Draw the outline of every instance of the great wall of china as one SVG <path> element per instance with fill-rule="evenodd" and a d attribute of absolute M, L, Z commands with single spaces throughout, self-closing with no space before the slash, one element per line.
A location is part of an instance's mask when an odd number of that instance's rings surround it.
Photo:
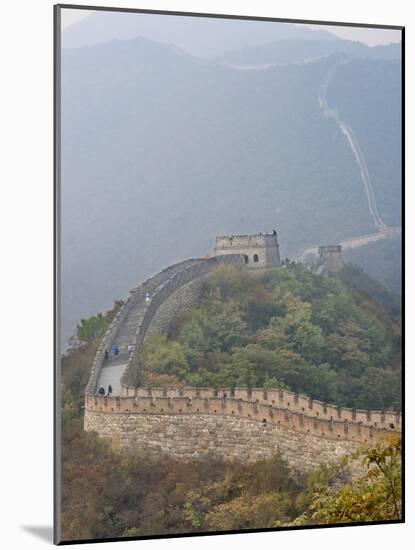
<path fill-rule="evenodd" d="M 289 391 L 239 388 L 140 388 L 139 379 L 142 348 L 145 340 L 149 335 L 166 333 L 172 320 L 198 303 L 202 293 L 204 280 L 220 265 L 246 264 L 253 269 L 262 270 L 278 265 L 280 261 L 276 234 L 260 236 L 242 236 L 243 240 L 232 237 L 211 258 L 188 260 L 171 266 L 152 277 L 131 292 L 107 331 L 95 356 L 85 394 L 84 428 L 110 439 L 124 447 L 135 447 L 157 456 L 164 454 L 177 458 L 191 459 L 209 456 L 230 460 L 252 461 L 270 457 L 277 452 L 281 453 L 293 471 L 304 474 L 323 462 L 330 462 L 366 444 L 372 444 L 388 434 L 401 431 L 400 413 L 389 411 L 370 411 L 337 407 Z M 122 351 L 115 357 L 105 359 L 105 352 L 116 343 Z M 113 396 L 100 396 L 97 391 L 100 386 L 113 385 Z"/>

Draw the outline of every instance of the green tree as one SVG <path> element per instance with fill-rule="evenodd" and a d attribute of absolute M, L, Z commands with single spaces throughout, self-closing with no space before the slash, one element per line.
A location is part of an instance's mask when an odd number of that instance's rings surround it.
<path fill-rule="evenodd" d="M 229 530 L 235 530 L 261 528 L 271 528 L 283 524 L 289 520 L 289 510 L 291 502 L 289 495 L 283 492 L 277 492 L 275 493 L 267 493 L 254 496 L 247 494 L 243 494 L 235 498 L 228 502 L 222 503 L 210 510 L 206 515 L 206 523 L 209 529 L 218 531 Z"/>
<path fill-rule="evenodd" d="M 189 366 L 184 347 L 178 341 L 168 341 L 166 336 L 160 336 L 156 335 L 148 338 L 145 343 L 143 356 L 146 370 L 151 373 L 173 375 L 184 378 L 189 370 Z"/>
<path fill-rule="evenodd" d="M 402 509 L 401 454 L 401 439 L 395 435 L 367 450 L 361 450 L 352 455 L 353 460 L 360 459 L 367 471 L 353 484 L 345 484 L 339 488 L 335 486 L 317 486 L 317 490 L 310 505 L 312 513 L 312 519 L 315 523 L 324 524 L 387 520 L 397 520 L 401 518 Z"/>
<path fill-rule="evenodd" d="M 77 326 L 77 336 L 80 340 L 85 341 L 90 341 L 97 337 L 102 337 L 105 333 L 107 329 L 107 321 L 105 317 L 102 313 L 99 313 L 95 316 L 93 316 L 88 319 L 82 319 Z"/>
<path fill-rule="evenodd" d="M 260 276 L 229 266 L 220 267 L 205 281 L 202 299 L 197 306 L 175 320 L 168 339 L 146 342 L 142 383 L 151 383 L 164 380 L 158 376 L 174 376 L 173 384 L 188 384 L 198 386 L 269 386 L 270 380 L 276 380 L 278 385 L 336 405 L 363 408 L 375 408 L 399 407 L 400 351 L 400 325 L 370 297 L 353 292 L 342 281 L 335 278 L 317 276 L 301 265 L 287 263 Z"/>

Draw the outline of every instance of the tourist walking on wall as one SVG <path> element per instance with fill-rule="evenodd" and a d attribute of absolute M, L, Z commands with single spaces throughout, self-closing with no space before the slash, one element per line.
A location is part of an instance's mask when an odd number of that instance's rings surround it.
<path fill-rule="evenodd" d="M 98 392 L 100 396 L 101 395 L 105 395 L 105 388 L 101 385 Z"/>
<path fill-rule="evenodd" d="M 109 385 L 108 388 L 108 396 L 109 396 L 111 395 L 113 390 L 111 385 Z"/>
<path fill-rule="evenodd" d="M 119 354 L 120 350 L 118 345 L 115 345 L 113 348 L 113 352 L 116 357 Z"/>
<path fill-rule="evenodd" d="M 109 356 L 109 353 L 107 349 L 105 349 L 104 356 L 104 360 L 108 360 Z"/>

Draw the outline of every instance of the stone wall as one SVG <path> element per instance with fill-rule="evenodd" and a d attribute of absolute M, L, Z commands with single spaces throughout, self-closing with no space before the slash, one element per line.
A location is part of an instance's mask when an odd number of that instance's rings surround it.
<path fill-rule="evenodd" d="M 102 437 L 116 440 L 123 447 L 135 447 L 156 456 L 164 454 L 177 458 L 187 459 L 213 457 L 229 460 L 253 461 L 270 457 L 278 451 L 288 463 L 292 470 L 300 474 L 305 474 L 323 462 L 332 462 L 362 446 L 372 445 L 394 431 L 386 426 L 378 427 L 354 421 L 321 418 L 278 407 L 270 401 L 218 396 L 168 396 L 165 389 L 153 390 L 138 388 L 136 397 L 110 397 L 86 396 L 84 426 L 86 431 L 95 431 Z"/>
<path fill-rule="evenodd" d="M 256 421 L 265 424 L 272 424 L 283 428 L 292 429 L 304 434 L 312 434 L 325 439 L 354 441 L 362 443 L 370 443 L 378 440 L 388 433 L 396 433 L 398 429 L 393 429 L 385 425 L 379 426 L 370 425 L 348 420 L 326 419 L 282 408 L 277 405 L 238 398 L 208 397 L 191 397 L 185 396 L 175 397 L 150 395 L 135 397 L 108 397 L 94 396 L 88 395 L 85 401 L 85 425 L 88 425 L 87 417 L 91 413 L 98 413 L 111 416 L 124 415 L 134 415 L 139 423 L 142 415 L 153 414 L 173 415 L 200 414 L 218 416 L 238 417 Z"/>
<path fill-rule="evenodd" d="M 342 249 L 341 245 L 328 245 L 324 246 L 318 246 L 318 254 L 317 267 L 322 271 L 328 274 L 333 273 L 337 273 L 341 270 L 343 266 Z M 322 265 L 324 269 L 321 269 Z"/>
<path fill-rule="evenodd" d="M 211 388 L 196 388 L 190 387 L 184 388 L 130 387 L 125 389 L 125 396 L 136 398 L 159 398 L 164 397 L 173 399 L 172 403 L 177 402 L 177 398 L 184 398 L 193 402 L 196 397 L 211 400 L 223 400 L 223 396 L 227 395 L 226 403 L 237 403 L 244 402 L 262 405 L 308 417 L 316 421 L 337 422 L 346 422 L 350 425 L 356 425 L 401 432 L 401 414 L 394 411 L 381 411 L 357 409 L 336 406 L 312 399 L 304 395 L 285 390 L 270 389 L 224 388 L 217 389 Z"/>
<path fill-rule="evenodd" d="M 97 384 L 104 360 L 104 354 L 106 349 L 111 349 L 119 328 L 125 319 L 131 307 L 131 299 L 123 303 L 101 341 L 94 358 L 85 392 L 87 394 L 93 394 L 96 390 Z"/>
<path fill-rule="evenodd" d="M 115 441 L 125 448 L 136 448 L 156 457 L 167 455 L 174 458 L 187 460 L 213 457 L 229 461 L 234 460 L 248 462 L 270 458 L 276 453 L 280 453 L 287 462 L 293 473 L 298 477 L 309 472 L 321 463 L 332 463 L 344 455 L 352 452 L 360 446 L 360 442 L 322 438 L 313 434 L 303 433 L 295 429 L 277 424 L 259 422 L 253 419 L 222 415 L 198 414 L 136 414 L 132 413 L 114 414 L 99 412 L 90 412 L 86 418 L 85 429 L 98 432 L 100 436 Z"/>
<path fill-rule="evenodd" d="M 203 289 L 203 283 L 206 279 L 207 275 L 198 276 L 198 277 L 183 285 L 173 292 L 160 306 L 155 313 L 146 332 L 145 338 L 152 335 L 159 334 L 167 334 L 172 321 L 178 316 L 189 310 L 198 304 L 202 295 Z"/>
<path fill-rule="evenodd" d="M 230 255 L 225 257 L 215 257 L 194 262 L 172 275 L 155 288 L 136 334 L 136 346 L 134 352 L 129 359 L 127 366 L 121 378 L 122 393 L 125 394 L 126 388 L 137 385 L 141 359 L 142 347 L 149 330 L 152 334 L 167 330 L 168 323 L 164 320 L 159 312 L 160 308 L 164 308 L 170 320 L 195 304 L 200 296 L 200 288 L 199 281 L 210 273 L 218 266 L 224 264 L 240 264 L 240 255 Z M 181 293 L 176 292 L 185 287 Z M 188 284 L 194 282 L 193 286 Z"/>
<path fill-rule="evenodd" d="M 128 299 L 125 301 L 108 328 L 99 346 L 93 361 L 88 382 L 85 391 L 86 394 L 94 394 L 96 390 L 99 376 L 104 360 L 105 349 L 110 350 L 115 342 L 118 331 L 128 316 L 130 312 L 134 310 L 142 299 L 146 292 L 155 293 L 160 286 L 167 281 L 172 279 L 177 273 L 184 270 L 190 266 L 203 261 L 203 259 L 190 259 L 178 263 L 168 267 L 146 280 L 138 286 L 130 291 Z M 138 325 L 137 329 L 141 328 Z M 137 334 L 140 334 L 138 329 Z"/>

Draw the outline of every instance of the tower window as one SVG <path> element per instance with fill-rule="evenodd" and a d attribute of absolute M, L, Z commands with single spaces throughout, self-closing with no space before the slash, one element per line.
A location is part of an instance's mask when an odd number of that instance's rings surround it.
<path fill-rule="evenodd" d="M 254 263 L 258 263 L 259 259 L 258 255 L 256 254 L 254 254 L 253 259 Z"/>
<path fill-rule="evenodd" d="M 244 255 L 244 263 L 247 264 L 248 264 L 249 260 L 248 255 Z"/>

